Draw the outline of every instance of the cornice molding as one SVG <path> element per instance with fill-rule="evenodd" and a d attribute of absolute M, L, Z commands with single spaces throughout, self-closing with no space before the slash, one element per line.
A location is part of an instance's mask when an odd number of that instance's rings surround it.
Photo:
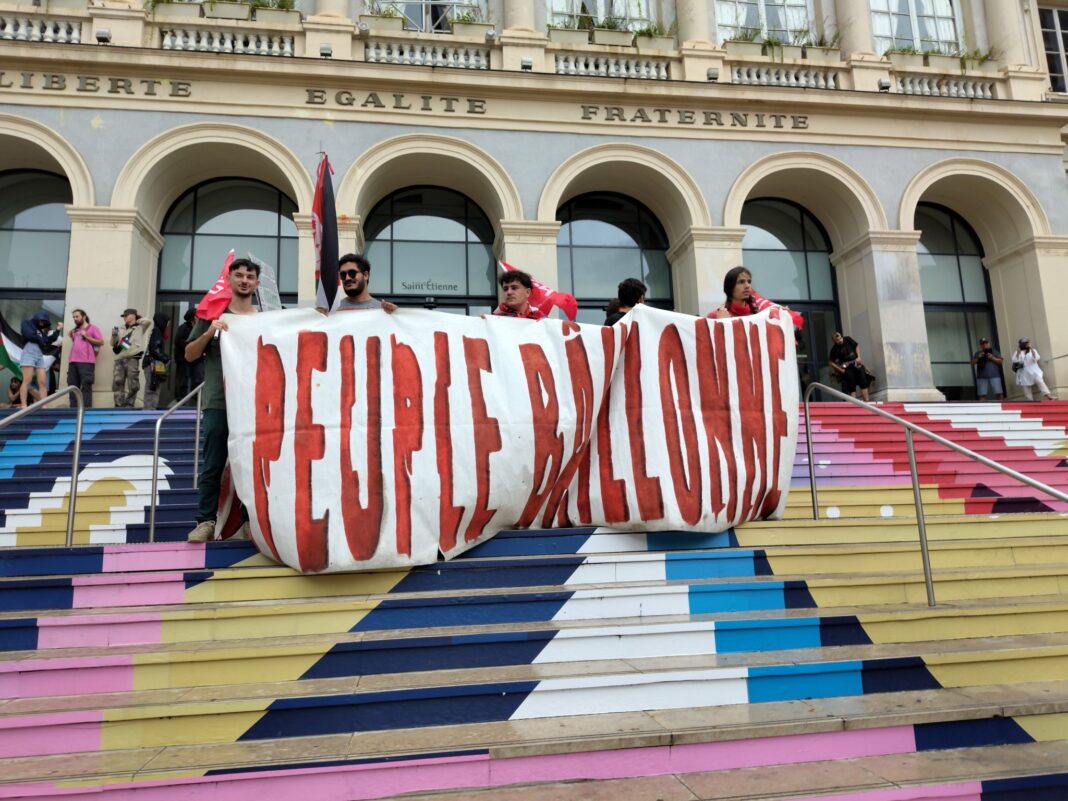
<path fill-rule="evenodd" d="M 137 209 L 131 209 L 104 207 L 81 207 L 69 205 L 65 207 L 72 224 L 80 224 L 88 228 L 100 229 L 129 227 L 157 248 L 162 248 L 165 239 Z"/>
<path fill-rule="evenodd" d="M 921 231 L 868 231 L 853 240 L 834 252 L 830 256 L 832 263 L 844 265 L 853 261 L 871 251 L 909 252 L 915 250 L 921 236 Z"/>
<path fill-rule="evenodd" d="M 986 257 L 983 260 L 984 265 L 989 269 L 997 268 L 1006 262 L 1016 259 L 1030 251 L 1036 251 L 1040 254 L 1054 256 L 1068 256 L 1068 237 L 1060 236 L 1041 236 L 1039 237 L 1029 237 L 1006 249 Z"/>

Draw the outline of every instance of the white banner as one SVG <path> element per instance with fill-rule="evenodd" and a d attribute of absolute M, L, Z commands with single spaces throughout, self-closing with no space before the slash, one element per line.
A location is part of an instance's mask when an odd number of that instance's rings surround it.
<path fill-rule="evenodd" d="M 420 310 L 337 312 L 327 317 L 306 309 L 224 317 L 231 328 L 221 337 L 229 424 L 229 454 L 237 493 L 248 508 L 254 539 L 264 553 L 307 574 L 427 564 L 459 554 L 503 529 L 578 525 L 642 531 L 720 531 L 749 520 L 779 517 L 786 502 L 797 440 L 798 388 L 791 320 L 776 309 L 751 317 L 716 321 L 641 306 L 613 327 L 492 317 L 476 318 Z"/>

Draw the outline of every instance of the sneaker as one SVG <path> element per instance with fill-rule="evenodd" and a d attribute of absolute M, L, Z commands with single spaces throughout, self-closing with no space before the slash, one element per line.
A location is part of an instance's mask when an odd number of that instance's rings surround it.
<path fill-rule="evenodd" d="M 199 522 L 193 530 L 189 532 L 187 539 L 190 542 L 206 542 L 214 539 L 216 521 L 212 520 Z"/>

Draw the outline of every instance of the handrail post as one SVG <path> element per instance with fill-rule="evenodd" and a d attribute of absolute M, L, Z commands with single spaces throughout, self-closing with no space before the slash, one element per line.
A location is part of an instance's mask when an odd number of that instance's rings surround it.
<path fill-rule="evenodd" d="M 905 427 L 905 433 L 914 498 L 920 546 L 928 603 L 933 608 L 936 604 L 928 545 L 925 526 L 925 520 L 913 438 L 911 429 Z"/>
<path fill-rule="evenodd" d="M 201 440 L 201 426 L 203 398 L 203 392 L 199 392 L 197 396 L 197 407 L 195 427 L 194 462 L 193 482 L 192 486 L 194 490 L 198 489 L 199 475 L 199 451 Z"/>
<path fill-rule="evenodd" d="M 69 501 L 65 544 L 68 548 L 73 546 L 73 535 L 75 519 L 80 460 L 81 441 L 83 432 L 84 410 L 85 410 L 83 393 L 79 387 L 71 386 L 72 394 L 77 403 L 76 426 L 72 458 L 71 485 Z"/>
<path fill-rule="evenodd" d="M 809 468 L 810 486 L 813 520 L 819 520 L 819 513 L 813 442 L 811 426 L 810 399 L 812 392 L 812 384 L 806 390 L 803 401 L 807 450 Z"/>
<path fill-rule="evenodd" d="M 199 445 L 201 397 L 204 385 L 202 382 L 194 389 L 159 416 L 156 423 L 153 446 L 153 462 L 151 486 L 148 541 L 153 544 L 155 535 L 160 442 L 161 428 L 163 423 L 171 414 L 184 405 L 195 395 L 198 400 L 196 426 L 196 440 L 194 454 L 194 490 L 197 485 L 197 480 Z"/>

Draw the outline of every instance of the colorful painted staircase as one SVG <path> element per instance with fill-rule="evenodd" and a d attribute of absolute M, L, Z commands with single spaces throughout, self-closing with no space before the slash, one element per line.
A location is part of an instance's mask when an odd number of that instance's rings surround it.
<path fill-rule="evenodd" d="M 267 561 L 242 541 L 194 545 L 177 541 L 189 527 L 192 417 L 179 420 L 166 447 L 167 488 L 161 492 L 159 544 L 146 544 L 143 507 L 154 417 L 142 413 L 96 421 L 80 483 L 101 487 L 91 508 L 80 495 L 78 547 L 50 547 L 65 525 L 62 473 L 70 467 L 65 414 L 8 437 L 0 448 L 6 535 L 20 545 L 0 551 L 0 798 L 253 798 L 372 799 L 408 793 L 469 798 L 904 799 L 1068 799 L 1068 516 L 1056 504 L 925 447 L 920 458 L 939 607 L 926 607 L 903 447 L 879 421 L 831 403 L 814 407 L 823 522 L 805 520 L 807 467 L 800 447 L 789 519 L 715 535 L 627 534 L 587 529 L 504 533 L 450 564 L 358 575 L 303 577 Z M 904 413 L 999 461 L 1012 460 L 1054 486 L 1067 487 L 1068 404 L 906 407 Z"/>

